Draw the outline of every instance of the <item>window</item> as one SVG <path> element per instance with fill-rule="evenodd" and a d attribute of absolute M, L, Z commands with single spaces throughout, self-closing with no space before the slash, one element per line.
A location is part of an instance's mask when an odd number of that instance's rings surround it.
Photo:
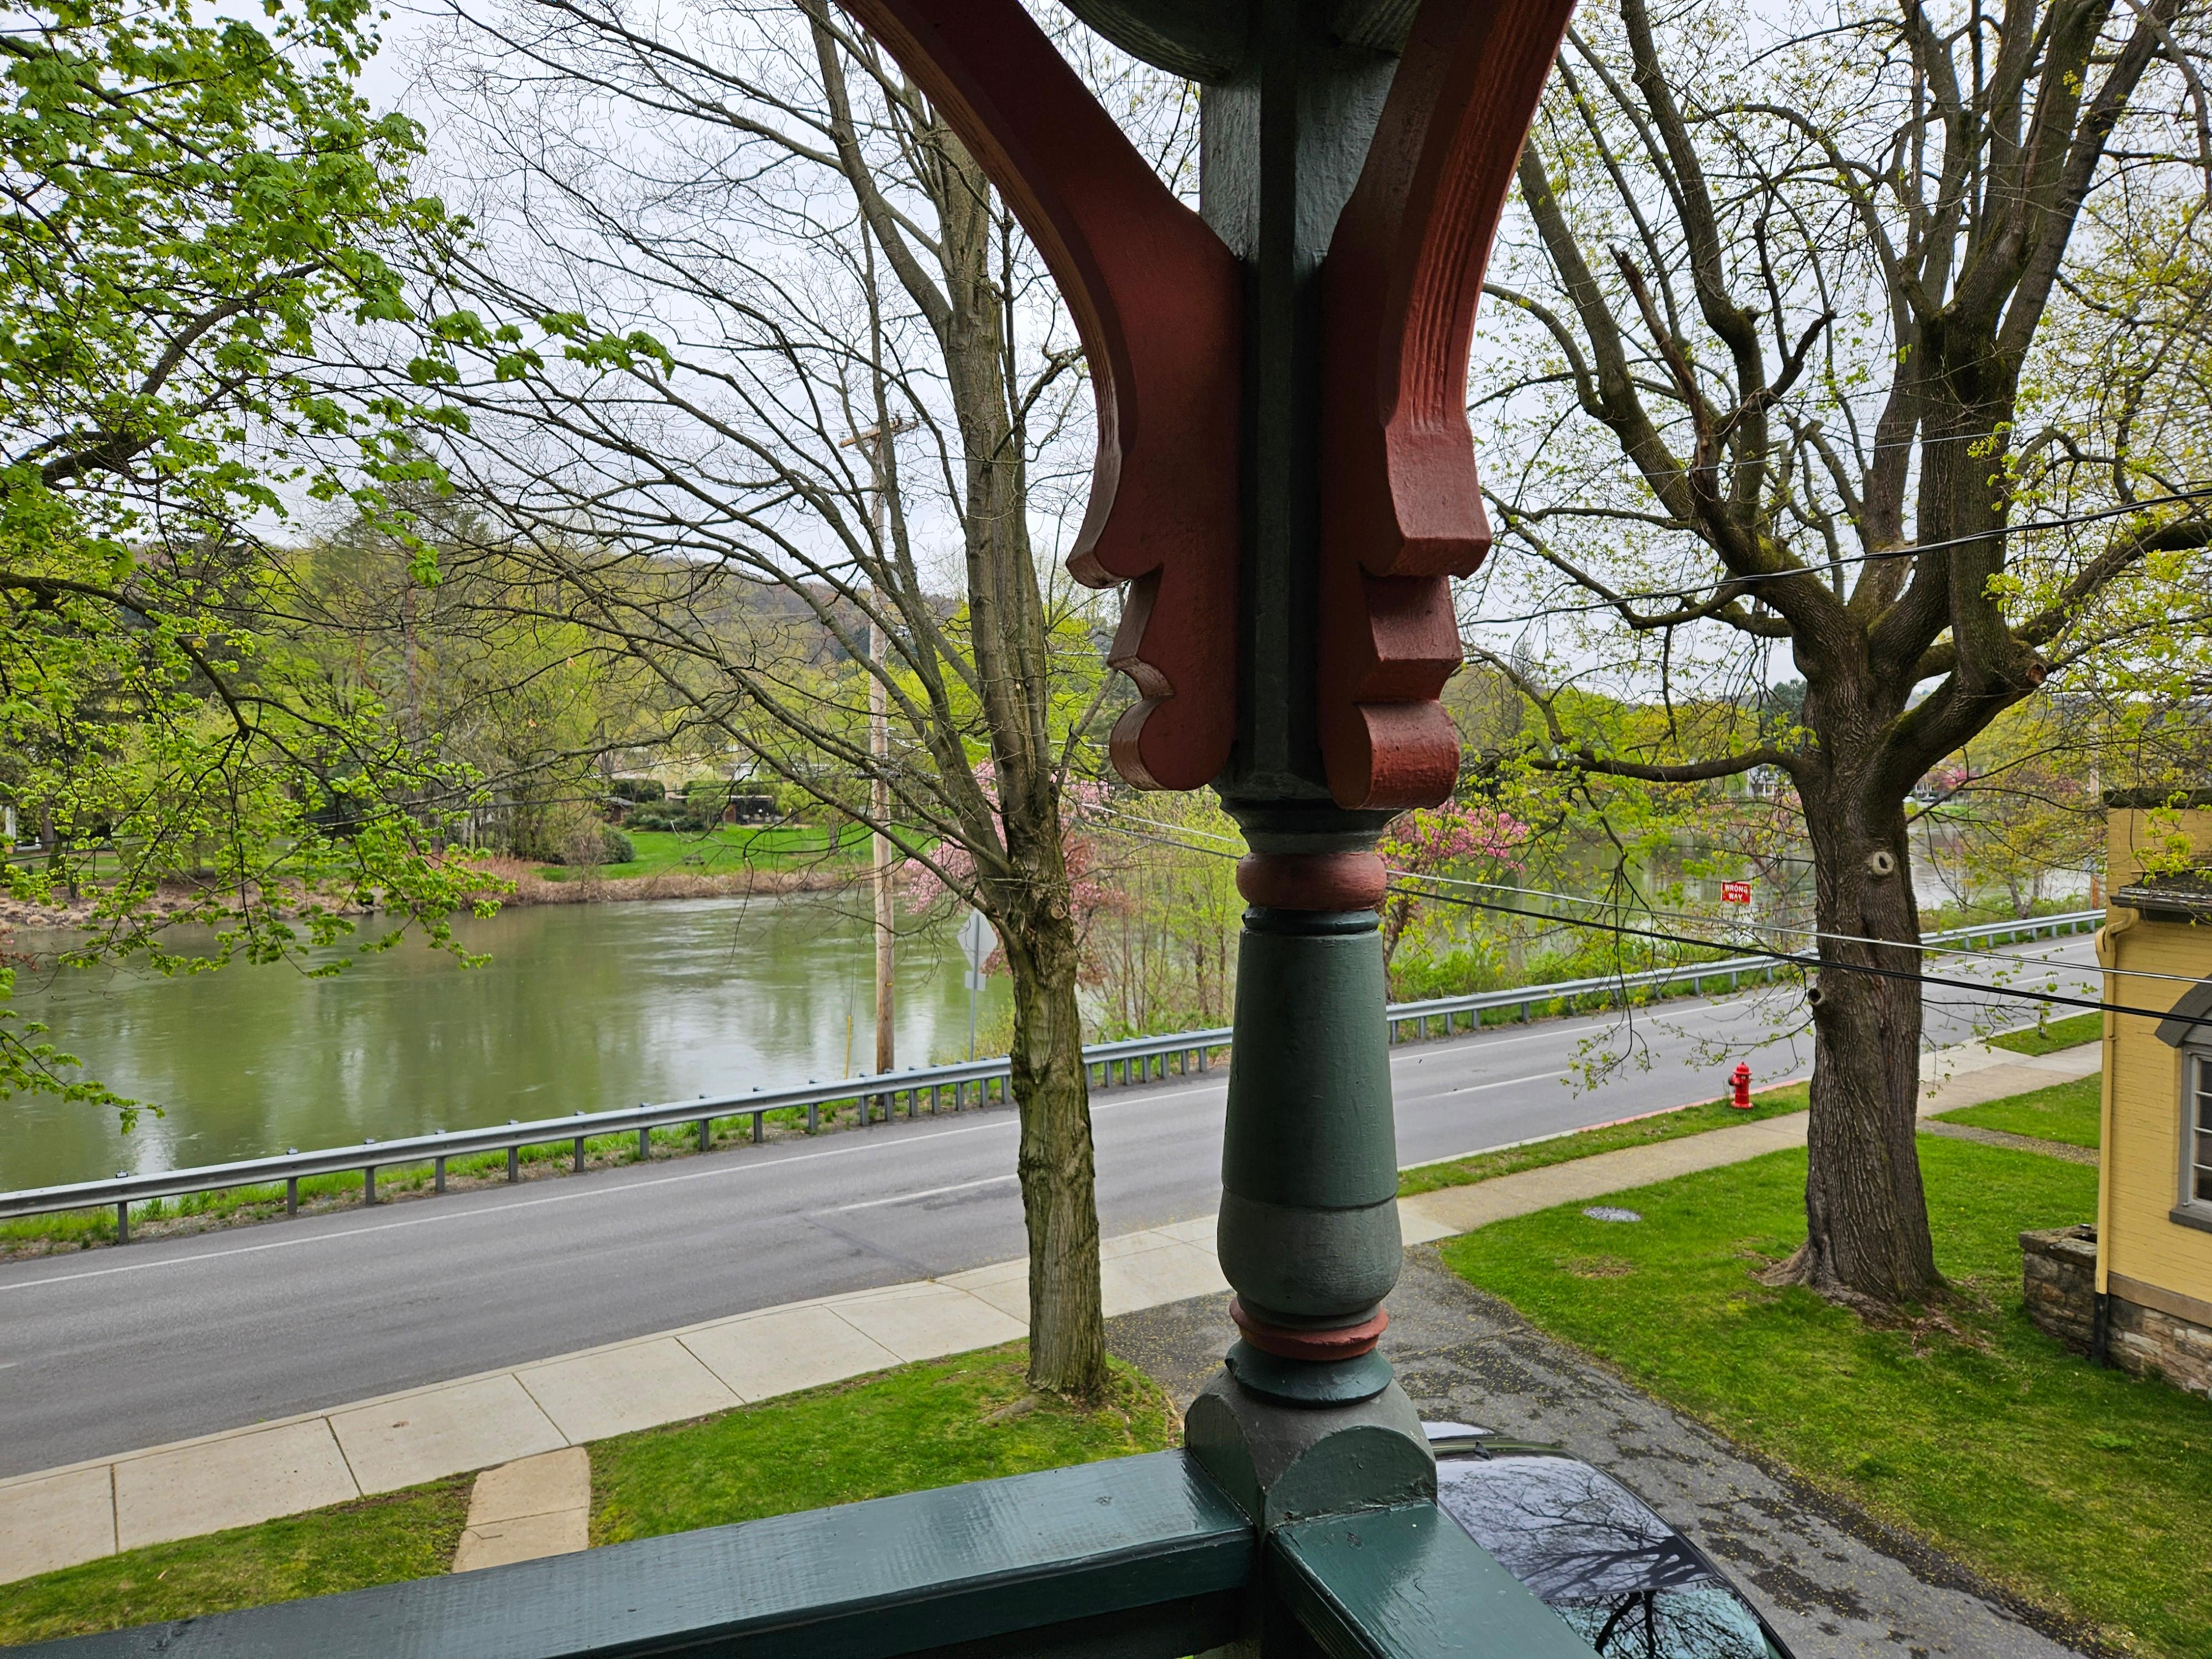
<path fill-rule="evenodd" d="M 2201 1052 L 2189 1054 L 2185 1073 L 2188 1082 L 2185 1100 L 2189 1120 L 2188 1160 L 2184 1201 L 2212 1206 L 2212 1055 Z"/>

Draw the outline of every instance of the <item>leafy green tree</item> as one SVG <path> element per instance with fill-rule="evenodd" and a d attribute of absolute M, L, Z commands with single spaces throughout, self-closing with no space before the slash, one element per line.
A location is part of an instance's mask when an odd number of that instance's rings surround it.
<path fill-rule="evenodd" d="M 1939 1286 L 1913 1139 L 1922 1018 L 1906 798 L 1921 777 L 2037 691 L 2177 656 L 2208 584 L 2204 476 L 2171 443 L 2172 466 L 2141 470 L 2165 386 L 2154 368 L 2132 422 L 2097 356 L 2080 353 L 2082 286 L 2149 206 L 2199 196 L 2203 9 L 2184 0 L 1845 4 L 1831 15 L 1696 10 L 1662 18 L 1643 0 L 1583 13 L 1519 171 L 1523 216 L 1493 260 L 1480 387 L 1492 508 L 1505 550 L 1474 614 L 1508 623 L 1528 657 L 1487 649 L 1529 702 L 1532 764 L 1580 778 L 1686 787 L 1778 773 L 1814 863 L 1819 945 L 1806 1246 L 1779 1276 L 1839 1296 L 1909 1302 Z M 1564 687 L 1603 684 L 1656 717 L 1626 730 L 1585 726 Z M 1762 687 L 1802 678 L 1802 708 L 1787 720 Z M 2136 296 L 2120 295 L 2112 317 L 2146 320 Z M 2128 357 L 2147 366 L 2163 348 L 2145 340 Z"/>
<path fill-rule="evenodd" d="M 371 114 L 355 82 L 376 40 L 368 9 L 351 0 L 274 0 L 262 27 L 236 18 L 197 18 L 184 0 L 136 4 L 34 4 L 0 34 L 0 714 L 1 787 L 43 856 L 8 866 L 11 895 L 34 906 L 79 897 L 77 961 L 142 953 L 166 969 L 270 957 L 337 941 L 371 904 L 445 935 L 443 920 L 470 892 L 418 816 L 385 809 L 395 794 L 418 798 L 436 763 L 414 752 L 375 703 L 334 704 L 270 649 L 264 631 L 277 560 L 264 535 L 304 501 L 351 496 L 363 511 L 388 514 L 387 488 L 430 477 L 406 438 L 436 407 L 410 388 L 364 400 L 319 366 L 331 331 L 374 330 L 408 318 L 400 270 L 441 250 L 454 226 L 408 179 L 419 135 L 404 118 Z M 33 1030 L 0 1024 L 0 1091 L 46 1087 L 106 1099 Z M 179 920 L 212 925 L 215 949 L 185 959 L 161 942 Z"/>

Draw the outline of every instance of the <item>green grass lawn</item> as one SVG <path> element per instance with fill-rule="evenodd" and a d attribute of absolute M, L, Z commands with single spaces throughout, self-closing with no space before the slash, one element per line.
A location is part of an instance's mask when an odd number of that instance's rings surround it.
<path fill-rule="evenodd" d="M 2098 1147 L 2100 1137 L 2101 1073 L 2046 1088 L 1938 1115 L 1943 1121 L 2088 1147 Z"/>
<path fill-rule="evenodd" d="M 1018 1344 L 829 1386 L 690 1424 L 641 1431 L 592 1446 L 592 1542 L 603 1544 L 1163 1449 L 1177 1443 L 1173 1413 L 1164 1396 L 1141 1372 L 1115 1361 L 1112 1394 L 1104 1404 L 1089 1408 L 1028 1393 L 1024 1382 L 1024 1348 Z"/>
<path fill-rule="evenodd" d="M 219 1613 L 281 1601 L 331 1594 L 447 1571 L 465 1526 L 472 1477 L 465 1476 L 247 1528 L 144 1547 L 0 1588 L 0 1644 L 13 1644 Z"/>
<path fill-rule="evenodd" d="M 1808 1085 L 1796 1084 L 1753 1094 L 1752 1108 L 1739 1110 L 1724 1101 L 1707 1103 L 1449 1162 L 1420 1166 L 1401 1173 L 1400 1196 L 1406 1197 L 1444 1188 L 1467 1184 L 1627 1147 L 1652 1144 L 1808 1109 Z"/>
<path fill-rule="evenodd" d="M 2102 1034 L 2102 1012 L 2093 1012 L 2049 1021 L 2038 1027 L 2007 1033 L 1990 1039 L 1988 1046 L 2033 1056 L 2048 1054 L 2099 1040 Z"/>
<path fill-rule="evenodd" d="M 667 872 L 728 876 L 749 870 L 785 870 L 865 858 L 869 834 L 860 827 L 843 823 L 834 828 L 797 825 L 725 826 L 709 832 L 624 830 L 637 856 L 630 861 L 599 866 L 596 874 L 603 879 L 653 875 Z M 574 879 L 577 871 L 560 866 L 546 866 L 538 872 L 550 880 Z"/>
<path fill-rule="evenodd" d="M 1025 1349 L 1021 1344 L 915 1364 L 700 1419 L 592 1444 L 592 1540 L 596 1545 L 1162 1449 L 1176 1443 L 1175 1414 L 1164 1395 L 1142 1373 L 1115 1361 L 1109 1399 L 1092 1408 L 1030 1395 L 1024 1383 Z M 447 1572 L 464 1527 L 473 1477 L 466 1477 L 193 1540 L 143 1548 L 0 1588 L 0 1644 L 9 1644 L 205 1614 Z"/>
<path fill-rule="evenodd" d="M 2212 1649 L 2212 1401 L 2092 1366 L 2033 1328 L 2021 1309 L 2020 1231 L 2080 1222 L 2094 1213 L 2096 1170 L 2039 1154 L 1926 1137 L 1919 1141 L 1939 1263 L 1962 1297 L 1947 1317 L 1881 1330 L 1802 1290 L 1765 1288 L 1755 1275 L 1803 1240 L 1804 1153 L 1791 1151 L 1621 1194 L 1646 1219 L 1637 1224 L 1601 1224 L 1568 1206 L 1490 1226 L 1440 1246 L 1446 1261 L 1469 1281 L 1510 1301 L 1537 1325 L 1610 1361 L 1644 1388 L 1959 1557 L 2037 1602 L 2101 1627 L 2133 1650 L 2200 1659 Z"/>

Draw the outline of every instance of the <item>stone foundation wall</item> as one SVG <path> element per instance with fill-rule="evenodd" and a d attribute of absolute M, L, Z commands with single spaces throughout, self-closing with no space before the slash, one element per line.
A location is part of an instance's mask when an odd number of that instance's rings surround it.
<path fill-rule="evenodd" d="M 2093 1224 L 2021 1233 L 2024 1293 L 2029 1318 L 2038 1328 L 2076 1352 L 2089 1352 L 2094 1334 L 2096 1231 Z"/>
<path fill-rule="evenodd" d="M 2096 1229 L 2089 1224 L 2021 1234 L 2027 1311 L 2034 1325 L 2073 1351 L 2089 1352 L 2094 1332 Z M 2136 1376 L 2157 1376 L 2187 1391 L 2212 1396 L 2212 1328 L 2114 1294 L 2107 1301 L 2106 1358 L 2114 1366 Z"/>
<path fill-rule="evenodd" d="M 2108 1357 L 2116 1366 L 2136 1375 L 2159 1375 L 2178 1388 L 2199 1395 L 2212 1395 L 2212 1328 L 2114 1296 L 2109 1298 Z"/>

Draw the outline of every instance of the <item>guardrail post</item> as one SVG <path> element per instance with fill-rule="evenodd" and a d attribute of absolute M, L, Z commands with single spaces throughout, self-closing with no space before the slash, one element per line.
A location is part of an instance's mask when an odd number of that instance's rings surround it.
<path fill-rule="evenodd" d="M 638 1133 L 638 1162 L 649 1161 L 651 1154 L 650 1142 L 651 1132 L 650 1125 L 640 1127 Z"/>
<path fill-rule="evenodd" d="M 298 1193 L 299 1181 L 297 1176 L 287 1178 L 286 1209 L 288 1216 L 296 1216 L 298 1206 Z"/>
<path fill-rule="evenodd" d="M 573 1152 L 573 1172 L 581 1174 L 584 1169 L 586 1137 L 580 1135 L 574 1138 Z"/>
<path fill-rule="evenodd" d="M 754 1144 L 762 1144 L 764 1139 L 764 1117 L 765 1109 L 755 1110 L 751 1115 L 751 1139 Z"/>
<path fill-rule="evenodd" d="M 375 1188 L 375 1166 L 372 1164 L 364 1167 L 364 1205 L 373 1206 L 376 1203 Z"/>
<path fill-rule="evenodd" d="M 116 1203 L 117 1227 L 117 1241 L 118 1244 L 126 1244 L 130 1242 L 129 1225 L 129 1204 L 126 1200 Z"/>
<path fill-rule="evenodd" d="M 516 1146 L 510 1146 L 507 1149 L 507 1180 L 511 1184 L 519 1181 L 520 1148 Z"/>
<path fill-rule="evenodd" d="M 447 1188 L 447 1158 L 441 1155 L 434 1159 L 434 1192 L 443 1194 Z"/>
<path fill-rule="evenodd" d="M 710 1133 L 710 1120 L 702 1118 L 699 1120 L 697 1127 L 698 1139 L 698 1150 L 702 1152 L 709 1150 Z"/>
<path fill-rule="evenodd" d="M 807 1109 L 807 1132 L 811 1136 L 819 1133 L 819 1110 L 818 1103 L 809 1103 Z"/>

